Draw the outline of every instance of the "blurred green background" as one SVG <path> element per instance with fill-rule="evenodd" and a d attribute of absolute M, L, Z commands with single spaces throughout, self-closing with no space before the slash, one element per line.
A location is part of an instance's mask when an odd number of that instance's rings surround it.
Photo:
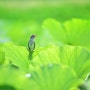
<path fill-rule="evenodd" d="M 88 0 L 0 0 L 0 19 L 13 20 L 31 20 L 29 21 L 33 20 L 36 21 L 40 23 L 47 18 L 54 18 L 58 20 L 63 21 L 73 18 L 77 18 L 86 19 L 90 18 L 90 1 Z"/>
<path fill-rule="evenodd" d="M 42 34 L 39 33 L 42 33 L 42 25 L 44 20 L 48 18 L 52 18 L 57 20 L 61 22 L 68 21 L 66 20 L 71 20 L 73 18 L 85 19 L 86 20 L 90 19 L 90 0 L 0 0 L 0 43 L 2 43 L 8 41 L 12 41 L 16 44 L 27 46 L 27 41 L 29 38 L 31 34 L 35 33 L 39 36 L 38 37 Z M 40 42 L 38 40 L 36 41 Z M 39 39 L 41 38 L 37 38 Z M 46 36 L 47 38 L 47 35 Z"/>

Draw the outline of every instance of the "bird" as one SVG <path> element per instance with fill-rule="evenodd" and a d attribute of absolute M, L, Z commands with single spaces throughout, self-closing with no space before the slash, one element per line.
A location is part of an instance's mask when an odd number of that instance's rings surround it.
<path fill-rule="evenodd" d="M 28 48 L 29 52 L 33 52 L 35 48 L 35 37 L 37 36 L 33 34 L 30 36 L 30 40 L 28 42 Z"/>

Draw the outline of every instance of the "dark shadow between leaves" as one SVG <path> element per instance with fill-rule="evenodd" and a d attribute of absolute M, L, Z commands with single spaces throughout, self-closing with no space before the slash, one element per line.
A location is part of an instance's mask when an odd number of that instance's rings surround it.
<path fill-rule="evenodd" d="M 8 85 L 0 85 L 0 90 L 18 90 L 16 89 L 15 88 L 15 87 Z"/>

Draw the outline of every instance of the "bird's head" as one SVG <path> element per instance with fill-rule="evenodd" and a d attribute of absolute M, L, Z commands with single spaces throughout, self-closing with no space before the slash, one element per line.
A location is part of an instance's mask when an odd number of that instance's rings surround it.
<path fill-rule="evenodd" d="M 30 36 L 31 39 L 33 39 L 37 36 L 33 34 L 33 35 Z"/>
<path fill-rule="evenodd" d="M 37 36 L 33 34 L 32 36 L 31 34 L 31 38 L 35 38 Z"/>

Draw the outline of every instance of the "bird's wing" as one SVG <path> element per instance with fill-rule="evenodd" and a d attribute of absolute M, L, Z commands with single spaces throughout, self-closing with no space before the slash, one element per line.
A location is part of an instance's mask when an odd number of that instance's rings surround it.
<path fill-rule="evenodd" d="M 30 49 L 29 42 L 28 40 L 28 49 Z"/>
<path fill-rule="evenodd" d="M 34 43 L 34 50 L 35 48 L 35 41 Z"/>

